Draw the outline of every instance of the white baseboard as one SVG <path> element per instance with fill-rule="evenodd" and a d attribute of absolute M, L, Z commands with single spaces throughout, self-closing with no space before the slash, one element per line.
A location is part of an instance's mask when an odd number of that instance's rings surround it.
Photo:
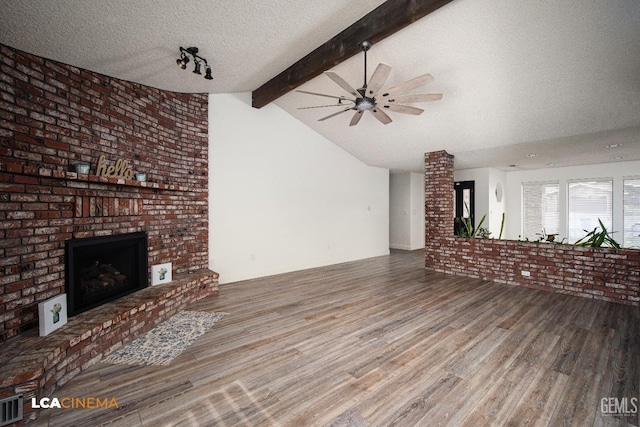
<path fill-rule="evenodd" d="M 344 257 L 336 259 L 328 259 L 321 261 L 284 266 L 280 266 L 273 269 L 250 271 L 244 271 L 237 273 L 225 273 L 224 269 L 214 270 L 220 274 L 219 283 L 220 285 L 270 276 L 309 269 L 322 267 L 355 261 L 382 256 L 389 256 L 389 250 L 378 253 L 362 253 L 358 255 Z"/>
<path fill-rule="evenodd" d="M 396 244 L 392 243 L 389 245 L 391 249 L 406 250 L 412 250 L 410 246 L 408 245 Z"/>

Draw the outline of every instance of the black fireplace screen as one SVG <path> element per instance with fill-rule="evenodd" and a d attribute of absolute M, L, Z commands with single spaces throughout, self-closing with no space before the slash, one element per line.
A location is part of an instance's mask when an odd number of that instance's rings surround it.
<path fill-rule="evenodd" d="M 147 239 L 147 232 L 139 232 L 118 235 L 68 240 L 65 245 L 66 265 L 66 281 L 68 305 L 68 315 L 72 316 L 116 299 L 148 286 Z"/>

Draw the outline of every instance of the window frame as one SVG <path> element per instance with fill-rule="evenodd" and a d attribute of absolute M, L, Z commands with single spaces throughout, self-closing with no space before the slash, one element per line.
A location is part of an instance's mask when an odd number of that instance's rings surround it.
<path fill-rule="evenodd" d="M 610 177 L 582 178 L 570 179 L 566 180 L 566 224 L 565 231 L 567 239 L 570 243 L 574 243 L 582 238 L 586 233 L 584 230 L 592 231 L 594 227 L 599 227 L 598 219 L 601 219 L 609 232 L 613 232 L 614 226 L 615 204 L 615 193 L 614 178 L 609 176 Z M 589 183 L 592 182 L 608 182 L 610 185 L 610 207 L 609 218 L 604 218 L 597 217 L 594 219 L 590 219 L 590 225 L 586 226 L 588 228 L 580 228 L 580 235 L 572 235 L 572 220 L 571 185 L 578 183 Z"/>

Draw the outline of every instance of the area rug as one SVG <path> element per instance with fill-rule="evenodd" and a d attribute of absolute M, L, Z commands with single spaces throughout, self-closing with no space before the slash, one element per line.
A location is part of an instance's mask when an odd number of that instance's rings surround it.
<path fill-rule="evenodd" d="M 169 319 L 112 354 L 103 361 L 114 364 L 153 365 L 167 365 L 189 347 L 193 342 L 217 323 L 226 313 L 217 312 L 213 313 L 188 311 L 180 311 Z"/>

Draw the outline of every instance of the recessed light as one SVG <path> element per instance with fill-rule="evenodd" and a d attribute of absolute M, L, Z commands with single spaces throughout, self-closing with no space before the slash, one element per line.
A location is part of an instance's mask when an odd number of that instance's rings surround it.
<path fill-rule="evenodd" d="M 526 157 L 531 158 L 536 157 L 539 155 L 535 153 L 529 153 L 531 154 L 527 154 Z"/>
<path fill-rule="evenodd" d="M 625 158 L 622 156 L 616 156 L 612 158 L 615 160 L 621 160 Z"/>
<path fill-rule="evenodd" d="M 610 145 L 606 145 L 605 148 L 617 148 L 622 146 L 622 144 L 608 144 Z"/>
<path fill-rule="evenodd" d="M 554 162 L 550 162 L 552 163 L 547 163 L 546 166 L 555 166 L 558 164 Z"/>

